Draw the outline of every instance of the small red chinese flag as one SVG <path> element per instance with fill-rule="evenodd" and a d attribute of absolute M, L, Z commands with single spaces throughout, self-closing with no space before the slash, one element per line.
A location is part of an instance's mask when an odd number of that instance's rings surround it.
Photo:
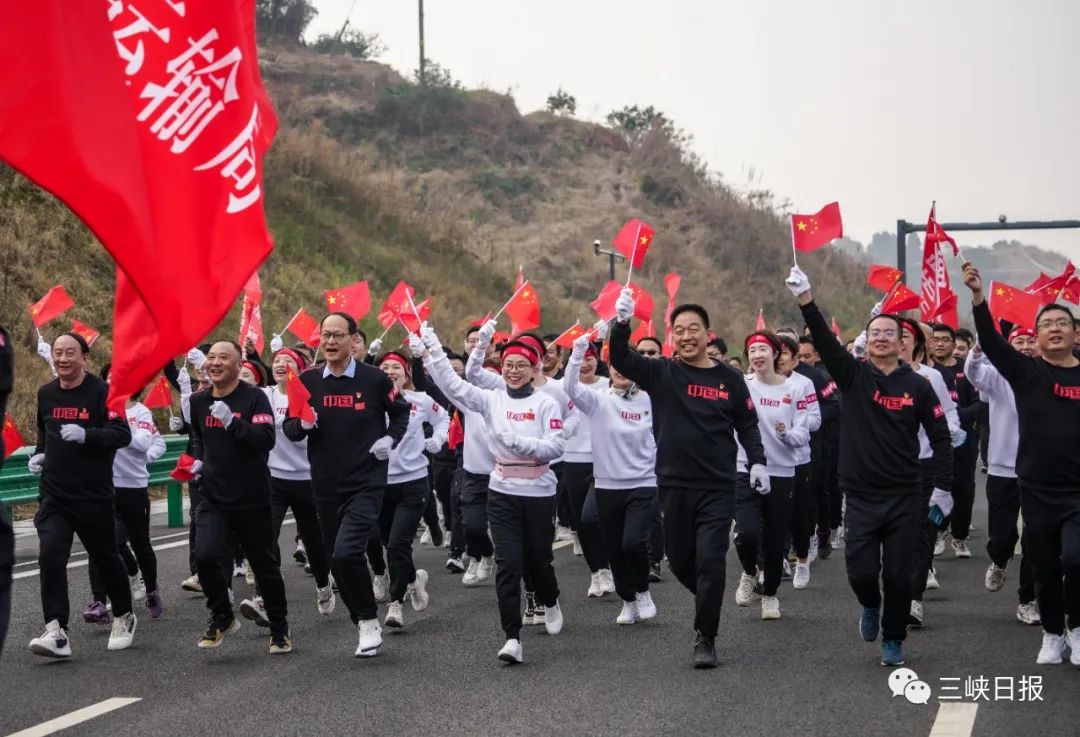
<path fill-rule="evenodd" d="M 1043 306 L 1056 301 L 1061 293 L 1074 277 L 1075 273 L 1075 267 L 1070 260 L 1061 274 L 1055 277 L 1048 277 L 1040 272 L 1040 277 L 1033 284 L 1039 283 L 1037 287 L 1033 289 L 1031 285 L 1024 291 L 1038 295 Z"/>
<path fill-rule="evenodd" d="M 17 450 L 25 446 L 25 442 L 9 414 L 5 415 L 2 435 L 4 448 L 4 457 L 5 459 Z"/>
<path fill-rule="evenodd" d="M 572 350 L 574 341 L 579 337 L 585 334 L 588 330 L 576 323 L 564 332 L 553 341 L 558 346 Z"/>
<path fill-rule="evenodd" d="M 624 285 L 613 280 L 608 282 L 591 305 L 601 319 L 607 321 L 616 317 L 615 304 Z M 633 293 L 635 301 L 635 316 L 642 320 L 651 320 L 654 307 L 654 302 L 648 292 L 632 281 L 629 286 Z"/>
<path fill-rule="evenodd" d="M 58 285 L 50 289 L 40 300 L 29 307 L 29 311 L 35 326 L 39 328 L 75 305 L 63 286 Z"/>
<path fill-rule="evenodd" d="M 897 268 L 889 265 L 872 264 L 869 268 L 867 279 L 868 286 L 883 292 L 889 292 L 896 283 L 902 277 L 903 272 Z"/>
<path fill-rule="evenodd" d="M 416 292 L 406 281 L 399 281 L 385 301 L 378 315 L 378 320 L 384 328 L 388 328 L 398 320 L 399 315 L 411 311 L 410 302 Z"/>
<path fill-rule="evenodd" d="M 1036 316 L 1042 304 L 1038 296 L 1029 294 L 1020 289 L 1001 282 L 992 281 L 990 285 L 989 310 L 997 320 L 1006 320 L 1020 327 L 1035 328 Z"/>
<path fill-rule="evenodd" d="M 311 394 L 295 372 L 290 369 L 287 375 L 286 393 L 288 402 L 288 417 L 300 417 L 302 421 L 314 422 L 316 418 L 315 412 L 310 405 Z"/>
<path fill-rule="evenodd" d="M 1080 304 L 1080 277 L 1073 276 L 1059 294 L 1060 299 L 1076 304 Z"/>
<path fill-rule="evenodd" d="M 429 298 L 416 305 L 416 312 L 415 315 L 410 304 L 405 311 L 399 315 L 400 322 L 409 332 L 420 333 L 420 323 L 427 320 L 431 313 L 430 298 Z"/>
<path fill-rule="evenodd" d="M 513 334 L 517 334 L 540 327 L 540 308 L 537 293 L 529 281 L 525 279 L 519 286 L 514 295 L 506 306 L 505 311 L 511 322 L 511 330 Z"/>
<path fill-rule="evenodd" d="M 182 453 L 178 459 L 176 467 L 170 473 L 170 477 L 179 482 L 190 482 L 195 478 L 191 471 L 196 459 L 192 456 L 186 453 Z"/>
<path fill-rule="evenodd" d="M 755 330 L 766 330 L 766 322 L 763 313 L 763 309 L 759 307 L 759 314 L 758 314 L 755 326 Z"/>
<path fill-rule="evenodd" d="M 243 288 L 243 293 L 247 299 L 257 304 L 261 303 L 262 295 L 261 284 L 257 269 L 249 278 Z"/>
<path fill-rule="evenodd" d="M 796 250 L 804 252 L 812 251 L 827 244 L 843 235 L 842 221 L 839 206 L 836 201 L 825 206 L 819 211 L 813 215 L 791 214 L 791 223 L 793 244 Z"/>
<path fill-rule="evenodd" d="M 165 376 L 159 376 L 157 380 L 153 383 L 142 403 L 149 409 L 156 409 L 169 407 L 173 404 L 171 387 Z"/>
<path fill-rule="evenodd" d="M 301 307 L 287 325 L 285 329 L 292 334 L 298 339 L 313 347 L 319 345 L 319 327 L 317 322 Z"/>
<path fill-rule="evenodd" d="M 87 343 L 87 345 L 92 347 L 95 341 L 100 337 L 100 333 L 89 326 L 77 320 L 73 319 L 71 325 L 71 331 L 84 339 Z"/>
<path fill-rule="evenodd" d="M 487 323 L 492 317 L 492 313 L 489 311 L 482 317 L 470 323 L 470 327 L 479 327 Z"/>
<path fill-rule="evenodd" d="M 839 341 L 841 339 L 841 335 L 839 327 L 835 315 L 831 322 L 831 327 L 832 331 Z"/>
<path fill-rule="evenodd" d="M 356 320 L 362 319 L 370 309 L 370 297 L 368 283 L 364 281 L 359 281 L 344 287 L 325 291 L 324 295 L 328 311 L 333 312 L 343 312 L 351 316 Z"/>
<path fill-rule="evenodd" d="M 613 246 L 626 257 L 632 268 L 639 268 L 644 262 L 647 251 L 651 244 L 656 230 L 645 222 L 635 218 L 626 223 L 618 232 L 612 242 Z"/>
<path fill-rule="evenodd" d="M 920 305 L 921 299 L 919 295 L 900 282 L 882 307 L 882 313 L 896 313 L 912 309 L 917 309 Z"/>
<path fill-rule="evenodd" d="M 447 440 L 449 449 L 454 450 L 464 442 L 464 430 L 459 411 L 455 410 L 449 427 Z"/>
<path fill-rule="evenodd" d="M 655 337 L 655 332 L 653 320 L 649 319 L 640 322 L 638 326 L 633 332 L 630 337 L 630 345 L 635 346 L 641 340 L 645 338 L 651 338 Z"/>

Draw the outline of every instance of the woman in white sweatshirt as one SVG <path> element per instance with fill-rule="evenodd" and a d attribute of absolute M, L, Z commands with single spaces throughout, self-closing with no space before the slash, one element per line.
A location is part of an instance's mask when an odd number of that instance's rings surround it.
<path fill-rule="evenodd" d="M 807 384 L 778 372 L 781 343 L 771 331 L 761 330 L 753 333 L 745 339 L 744 347 L 751 371 L 745 378 L 758 418 L 759 429 L 767 461 L 768 487 L 757 488 L 751 487 L 745 450 L 739 445 L 736 490 L 736 517 L 738 528 L 736 547 L 743 570 L 735 596 L 738 606 L 749 606 L 757 582 L 759 542 L 763 539 L 764 562 L 761 618 L 765 620 L 780 619 L 780 609 L 777 596 L 791 521 L 796 469 L 810 440 Z"/>
<path fill-rule="evenodd" d="M 429 492 L 428 459 L 424 452 L 437 452 L 447 440 L 450 421 L 449 414 L 428 395 L 414 390 L 411 375 L 411 356 L 399 351 L 388 351 L 376 361 L 379 368 L 390 377 L 397 389 L 411 405 L 411 414 L 405 435 L 390 453 L 386 490 L 383 496 L 379 519 L 380 537 L 375 543 L 374 552 L 370 541 L 368 555 L 373 568 L 376 599 L 388 600 L 388 611 L 384 623 L 387 628 L 400 630 L 404 627 L 403 602 L 407 598 L 416 612 L 426 609 L 430 601 L 427 590 L 428 572 L 415 567 L 412 556 L 412 547 L 424 510 Z M 433 428 L 433 435 L 425 440 L 423 426 L 425 422 Z M 380 544 L 385 547 L 387 563 L 383 563 Z"/>
<path fill-rule="evenodd" d="M 584 334 L 575 341 L 564 379 L 564 389 L 580 411 L 588 418 L 592 439 L 592 469 L 595 479 L 595 495 L 606 558 L 610 561 L 615 591 L 624 602 L 616 623 L 627 625 L 656 617 L 657 610 L 649 591 L 649 567 L 648 546 L 650 527 L 659 500 L 655 472 L 656 448 L 652 430 L 652 408 L 649 396 L 611 366 L 611 387 L 595 391 L 580 382 L 580 369 L 591 350 L 590 336 Z"/>
<path fill-rule="evenodd" d="M 549 464 L 564 453 L 562 407 L 550 396 L 533 388 L 533 380 L 541 364 L 542 352 L 528 342 L 510 341 L 503 351 L 502 375 L 504 389 L 483 389 L 465 382 L 454 373 L 433 330 L 425 326 L 422 332 L 425 369 L 451 402 L 483 416 L 496 462 L 490 477 L 487 504 L 488 521 L 495 549 L 497 567 L 496 586 L 502 626 L 508 639 L 497 657 L 507 663 L 522 663 L 521 628 L 521 579 L 527 571 L 538 603 L 545 607 L 545 626 L 548 634 L 559 634 L 563 625 L 558 586 L 552 562 L 557 479 Z"/>

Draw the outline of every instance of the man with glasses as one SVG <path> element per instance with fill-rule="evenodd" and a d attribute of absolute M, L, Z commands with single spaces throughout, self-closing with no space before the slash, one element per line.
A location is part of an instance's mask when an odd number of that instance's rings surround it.
<path fill-rule="evenodd" d="M 694 668 L 714 668 L 717 664 L 715 644 L 725 584 L 726 555 L 734 515 L 737 447 L 735 435 L 746 452 L 752 485 L 767 493 L 769 483 L 755 409 L 742 375 L 725 364 L 714 361 L 707 354 L 709 319 L 704 307 L 684 303 L 672 311 L 671 320 L 677 361 L 652 360 L 629 350 L 630 320 L 634 312 L 634 295 L 629 288 L 623 290 L 616 303 L 617 319 L 610 333 L 610 360 L 618 372 L 636 382 L 652 398 L 653 430 L 657 447 L 656 471 L 664 518 L 666 544 L 670 568 L 680 582 L 696 596 Z"/>
<path fill-rule="evenodd" d="M 639 340 L 636 346 L 636 350 L 639 355 L 648 358 L 663 358 L 662 345 L 657 338 L 650 337 L 646 337 Z"/>
<path fill-rule="evenodd" d="M 1076 440 L 1080 435 L 1080 362 L 1073 352 L 1077 340 L 1073 315 L 1067 307 L 1057 304 L 1043 305 L 1034 319 L 1039 356 L 1022 355 L 998 333 L 983 294 L 980 273 L 969 261 L 963 265 L 965 283 L 972 292 L 973 313 L 981 350 L 1014 391 L 1018 421 L 1018 443 L 1016 465 L 1025 536 L 1044 633 L 1037 664 L 1060 664 L 1067 646 L 1071 649 L 1070 663 L 1080 666 L 1080 455 L 1076 451 Z"/>
<path fill-rule="evenodd" d="M 785 283 L 798 300 L 820 356 L 841 392 L 840 446 L 844 448 L 839 465 L 840 486 L 846 496 L 846 560 L 849 582 L 861 605 L 860 632 L 866 642 L 874 642 L 883 634 L 881 664 L 895 667 L 905 663 L 902 649 L 909 615 L 916 543 L 929 513 L 920 493 L 919 428 L 925 429 L 933 451 L 933 486 L 929 514 L 951 512 L 951 443 L 944 412 L 929 382 L 916 374 L 909 365 L 900 361 L 902 323 L 893 315 L 877 315 L 867 324 L 867 361 L 859 361 L 843 349 L 814 301 L 808 277 L 795 265 Z"/>
<path fill-rule="evenodd" d="M 359 636 L 356 657 L 374 656 L 383 643 L 366 555 L 369 536 L 377 534 L 379 514 L 387 479 L 389 453 L 405 435 L 412 407 L 399 394 L 390 378 L 378 369 L 356 360 L 351 353 L 358 332 L 355 320 L 345 313 L 331 313 L 322 319 L 320 345 L 326 364 L 308 369 L 299 378 L 311 396 L 309 401 L 314 411 L 313 420 L 290 416 L 283 424 L 283 433 L 294 442 L 307 438 L 313 489 L 326 548 L 331 554 L 331 569 Z"/>

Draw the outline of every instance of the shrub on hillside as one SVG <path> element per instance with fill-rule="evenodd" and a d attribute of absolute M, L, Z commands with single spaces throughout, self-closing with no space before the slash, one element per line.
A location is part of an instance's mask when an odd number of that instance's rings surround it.
<path fill-rule="evenodd" d="M 574 116 L 576 112 L 576 98 L 565 91 L 560 87 L 558 90 L 547 98 L 547 110 L 553 114 L 569 116 Z"/>
<path fill-rule="evenodd" d="M 311 21 L 317 16 L 318 12 L 310 0 L 256 0 L 256 28 L 258 38 L 262 41 L 273 39 L 282 40 L 301 45 L 303 35 Z"/>
<path fill-rule="evenodd" d="M 382 43 L 378 34 L 366 34 L 358 30 L 348 30 L 338 34 L 323 34 L 311 45 L 312 49 L 319 53 L 347 55 L 362 60 L 374 59 L 386 51 L 386 47 Z"/>

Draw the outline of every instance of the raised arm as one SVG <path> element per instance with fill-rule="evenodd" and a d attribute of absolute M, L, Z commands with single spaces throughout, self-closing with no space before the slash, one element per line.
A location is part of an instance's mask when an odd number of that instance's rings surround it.
<path fill-rule="evenodd" d="M 669 366 L 666 360 L 644 358 L 628 345 L 631 332 L 629 321 L 623 322 L 617 320 L 612 326 L 609 338 L 609 346 L 611 365 L 620 373 L 634 381 L 647 392 L 652 393 L 662 381 L 663 375 Z"/>
<path fill-rule="evenodd" d="M 449 362 L 434 331 L 426 327 L 423 332 L 426 350 L 423 356 L 425 369 L 430 377 L 452 403 L 470 411 L 483 414 L 487 409 L 487 390 L 473 385 L 457 376 Z"/>
<path fill-rule="evenodd" d="M 964 281 L 972 293 L 973 315 L 978 340 L 982 350 L 1007 382 L 1012 385 L 1023 384 L 1033 375 L 1037 367 L 1034 359 L 1023 355 L 1014 349 L 998 331 L 983 295 L 981 277 L 977 269 L 968 261 L 963 265 Z"/>
<path fill-rule="evenodd" d="M 495 333 L 495 320 L 490 320 L 481 327 L 477 335 L 478 341 L 476 346 L 470 354 L 466 363 L 465 378 L 469 383 L 482 389 L 495 390 L 505 389 L 505 383 L 502 376 L 488 371 L 483 368 L 487 348 Z"/>
<path fill-rule="evenodd" d="M 580 384 L 580 369 L 589 344 L 589 338 L 587 334 L 576 339 L 564 374 L 563 389 L 577 408 L 586 415 L 591 417 L 598 407 L 599 399 L 596 393 Z"/>

